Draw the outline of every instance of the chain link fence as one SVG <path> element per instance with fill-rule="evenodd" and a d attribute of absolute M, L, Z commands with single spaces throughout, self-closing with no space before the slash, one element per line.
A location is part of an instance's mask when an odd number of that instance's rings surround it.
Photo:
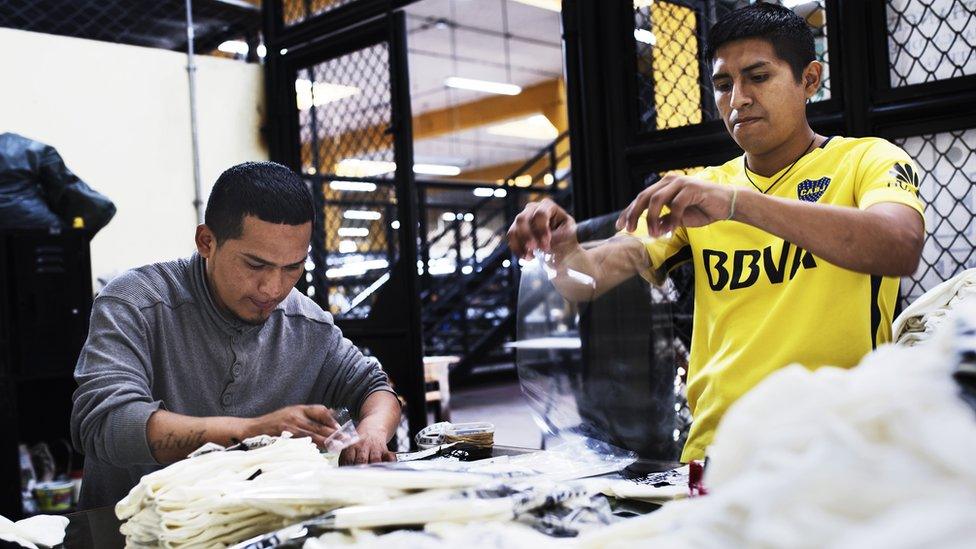
<path fill-rule="evenodd" d="M 976 249 L 973 244 L 976 233 L 976 160 L 976 129 L 925 135 L 895 140 L 915 161 L 921 173 L 919 189 L 921 198 L 926 205 L 927 236 L 919 268 L 915 274 L 902 282 L 902 293 L 905 304 L 910 303 L 926 291 L 967 268 L 976 267 Z"/>
<path fill-rule="evenodd" d="M 311 18 L 334 10 L 345 5 L 355 2 L 357 0 L 282 0 L 282 10 L 283 22 L 286 27 L 295 25 Z"/>
<path fill-rule="evenodd" d="M 184 51 L 187 45 L 185 0 L 39 0 L 35 1 L 0 1 L 0 26 L 44 33 L 171 50 Z M 223 41 L 235 38 L 247 37 L 256 47 L 261 26 L 261 12 L 258 6 L 214 0 L 193 0 L 193 14 L 196 50 L 203 53 L 215 50 Z"/>
<path fill-rule="evenodd" d="M 976 179 L 976 130 L 970 130 L 921 135 L 895 140 L 915 161 L 921 173 L 919 191 L 926 208 L 926 224 L 927 234 L 920 265 L 916 273 L 902 282 L 903 305 L 910 303 L 926 291 L 963 270 L 976 266 L 973 242 L 976 213 L 976 197 L 973 190 Z M 895 88 L 940 81 L 976 74 L 976 0 L 887 0 L 886 5 L 890 86 Z"/>
<path fill-rule="evenodd" d="M 747 0 L 690 1 L 634 0 L 634 38 L 637 52 L 636 65 L 639 128 L 646 132 L 692 125 L 720 118 L 714 103 L 710 77 L 710 60 L 703 59 L 704 45 L 702 41 L 708 30 L 716 21 L 729 12 L 749 4 Z M 813 101 L 830 99 L 830 84 L 824 0 L 817 0 L 798 5 L 793 9 L 809 23 L 814 34 L 817 57 L 824 65 L 823 85 Z"/>
<path fill-rule="evenodd" d="M 389 278 L 399 255 L 397 205 L 393 177 L 396 170 L 391 129 L 392 112 L 388 44 L 382 43 L 338 57 L 298 71 L 295 86 L 300 125 L 301 169 L 311 183 L 318 205 L 316 231 L 313 238 L 309 294 L 338 318 L 364 318 L 368 316 L 380 288 Z"/>
<path fill-rule="evenodd" d="M 976 0 L 887 0 L 886 7 L 891 87 L 901 87 L 976 74 Z"/>

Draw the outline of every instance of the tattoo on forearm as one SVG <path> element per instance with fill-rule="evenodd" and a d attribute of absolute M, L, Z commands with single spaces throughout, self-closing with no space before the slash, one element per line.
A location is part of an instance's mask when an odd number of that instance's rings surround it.
<path fill-rule="evenodd" d="M 191 451 L 197 449 L 205 443 L 205 430 L 200 430 L 196 431 L 192 431 L 185 435 L 179 436 L 174 432 L 170 432 L 162 437 L 150 442 L 150 447 L 153 452 L 168 450 L 182 450 Z"/>

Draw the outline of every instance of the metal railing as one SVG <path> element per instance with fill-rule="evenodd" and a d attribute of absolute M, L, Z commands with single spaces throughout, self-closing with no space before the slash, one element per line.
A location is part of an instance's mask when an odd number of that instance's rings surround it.
<path fill-rule="evenodd" d="M 528 202 L 550 197 L 568 208 L 570 196 L 568 135 L 563 134 L 524 163 L 499 185 L 495 182 L 457 184 L 438 181 L 417 181 L 421 228 L 419 234 L 429 236 L 420 242 L 418 268 L 421 279 L 421 296 L 427 354 L 459 354 L 462 358 L 457 370 L 464 371 L 478 360 L 490 359 L 501 342 L 513 336 L 515 325 L 512 321 L 518 288 L 518 263 L 507 248 L 506 232 L 516 216 Z"/>

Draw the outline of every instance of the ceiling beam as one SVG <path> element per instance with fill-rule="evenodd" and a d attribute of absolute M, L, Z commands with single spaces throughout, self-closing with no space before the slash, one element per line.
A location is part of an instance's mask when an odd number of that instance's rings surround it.
<path fill-rule="evenodd" d="M 552 79 L 524 88 L 520 94 L 513 96 L 495 95 L 452 107 L 425 112 L 413 117 L 413 137 L 415 141 L 448 135 L 510 119 L 523 117 L 542 112 L 560 132 L 566 131 L 568 125 L 565 96 L 565 87 L 561 79 Z M 381 124 L 347 132 L 319 142 L 319 167 L 330 173 L 338 161 L 392 147 L 392 136 L 387 133 L 387 124 Z M 309 142 L 303 142 L 302 147 L 303 170 L 312 165 L 312 149 Z M 505 174 L 498 177 L 505 177 L 510 174 Z"/>
<path fill-rule="evenodd" d="M 460 175 L 451 178 L 447 181 L 472 181 L 485 182 L 495 184 L 497 180 L 509 177 L 513 172 L 521 167 L 528 160 L 529 155 L 525 159 L 493 165 L 481 167 L 463 171 Z"/>
<path fill-rule="evenodd" d="M 565 89 L 560 79 L 552 79 L 524 88 L 520 94 L 512 96 L 497 95 L 447 108 L 427 112 L 414 116 L 413 121 L 414 140 L 420 140 L 463 131 L 513 118 L 517 118 L 541 112 L 545 114 L 562 112 L 558 120 L 549 119 L 562 132 L 565 128 L 560 128 L 558 121 L 565 123 Z"/>

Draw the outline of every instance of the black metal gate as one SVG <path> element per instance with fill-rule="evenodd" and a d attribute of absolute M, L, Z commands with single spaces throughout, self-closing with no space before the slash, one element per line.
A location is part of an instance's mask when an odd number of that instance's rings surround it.
<path fill-rule="evenodd" d="M 295 2 L 270 2 L 266 5 L 267 73 L 272 158 L 300 172 L 312 188 L 318 211 L 305 284 L 307 294 L 332 314 L 345 335 L 367 353 L 377 357 L 406 401 L 411 436 L 426 424 L 422 339 L 417 279 L 417 216 L 414 190 L 411 116 L 403 13 L 383 11 L 368 13 L 356 23 L 349 17 L 335 18 L 333 11 Z M 352 6 L 339 2 L 336 10 L 348 14 Z"/>

